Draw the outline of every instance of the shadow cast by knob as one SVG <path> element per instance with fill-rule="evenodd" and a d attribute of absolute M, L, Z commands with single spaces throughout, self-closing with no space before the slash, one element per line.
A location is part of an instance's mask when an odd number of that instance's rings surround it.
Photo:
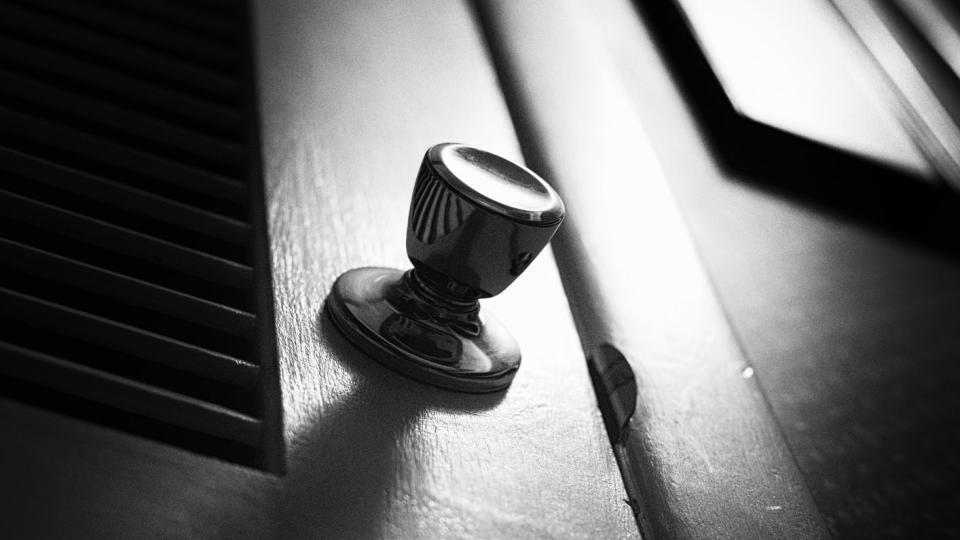
<path fill-rule="evenodd" d="M 315 537 L 318 530 L 323 538 L 376 538 L 394 535 L 398 532 L 384 529 L 393 505 L 421 483 L 414 459 L 422 446 L 432 443 L 415 430 L 424 416 L 437 413 L 454 414 L 473 414 L 498 406 L 506 392 L 490 394 L 460 394 L 421 384 L 389 370 L 357 349 L 342 336 L 325 313 L 317 316 L 318 338 L 325 341 L 333 358 L 348 372 L 354 382 L 353 390 L 337 403 L 324 409 L 307 432 L 296 441 L 288 460 L 290 474 L 281 498 L 279 534 L 284 538 Z"/>

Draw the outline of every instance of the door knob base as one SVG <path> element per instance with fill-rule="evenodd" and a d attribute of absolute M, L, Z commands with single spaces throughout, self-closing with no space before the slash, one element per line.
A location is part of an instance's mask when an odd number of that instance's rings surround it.
<path fill-rule="evenodd" d="M 450 390 L 473 393 L 496 392 L 510 385 L 520 365 L 520 350 L 518 344 L 505 328 L 475 301 L 439 306 L 435 297 L 423 288 L 414 272 L 385 268 L 358 268 L 342 274 L 335 283 L 324 307 L 337 328 L 355 345 L 384 365 L 411 378 Z"/>

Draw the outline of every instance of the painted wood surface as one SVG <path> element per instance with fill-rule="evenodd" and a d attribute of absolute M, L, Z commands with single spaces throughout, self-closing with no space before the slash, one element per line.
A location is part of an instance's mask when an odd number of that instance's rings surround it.
<path fill-rule="evenodd" d="M 500 68 L 528 161 L 554 182 L 567 202 L 569 221 L 553 245 L 584 345 L 589 351 L 607 342 L 622 352 L 634 370 L 638 384 L 636 409 L 618 448 L 644 536 L 671 538 L 821 537 L 827 532 L 751 373 L 708 280 L 648 138 L 635 116 L 630 95 L 626 92 L 604 44 L 605 25 L 595 24 L 586 2 L 504 2 L 480 4 L 496 62 Z"/>
<path fill-rule="evenodd" d="M 347 269 L 368 265 L 406 267 L 404 236 L 409 200 L 421 156 L 429 145 L 445 141 L 465 142 L 519 160 L 519 152 L 510 119 L 471 12 L 463 4 L 447 2 L 261 2 L 257 8 L 265 175 L 271 228 L 280 367 L 289 473 L 278 505 L 283 536 L 374 537 L 628 537 L 638 534 L 589 383 L 587 369 L 551 255 L 545 252 L 509 290 L 487 304 L 514 333 L 523 348 L 523 364 L 512 387 L 506 393 L 483 396 L 455 394 L 413 382 L 380 366 L 347 343 L 320 312 L 334 278 Z"/>
<path fill-rule="evenodd" d="M 960 476 L 955 456 L 960 455 L 960 395 L 957 391 L 960 349 L 960 218 L 955 194 L 932 191 L 920 197 L 909 177 L 890 190 L 859 189 L 842 170 L 816 178 L 793 178 L 789 170 L 754 177 L 723 167 L 691 112 L 649 32 L 630 5 L 600 1 L 594 15 L 607 31 L 603 34 L 645 126 L 649 126 L 655 148 L 718 293 L 810 489 L 831 531 L 841 537 L 954 536 L 960 524 L 956 489 Z"/>
<path fill-rule="evenodd" d="M 484 397 L 456 394 L 415 383 L 384 368 L 346 343 L 320 314 L 324 299 L 337 274 L 363 264 L 405 267 L 404 238 L 407 210 L 418 163 L 430 143 L 461 140 L 519 160 L 516 137 L 476 24 L 466 4 L 447 2 L 261 2 L 255 7 L 264 162 L 273 264 L 287 472 L 278 478 L 8 402 L 0 402 L 0 459 L 3 469 L 3 533 L 14 537 L 401 538 L 627 538 L 639 536 L 588 378 L 585 361 L 551 254 L 546 251 L 503 296 L 486 303 L 516 335 L 524 351 L 523 365 L 511 389 Z"/>

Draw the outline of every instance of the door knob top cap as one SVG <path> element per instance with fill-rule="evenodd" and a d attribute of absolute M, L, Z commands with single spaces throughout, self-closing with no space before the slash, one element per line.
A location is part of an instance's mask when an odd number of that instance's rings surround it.
<path fill-rule="evenodd" d="M 558 194 L 541 178 L 529 169 L 497 155 L 474 147 L 455 143 L 444 143 L 433 146 L 427 151 L 424 162 L 451 187 L 461 195 L 487 210 L 516 221 L 534 226 L 550 226 L 560 222 L 564 215 L 564 205 Z"/>
<path fill-rule="evenodd" d="M 544 180 L 528 169 L 492 153 L 461 144 L 447 143 L 433 146 L 425 154 L 417 177 L 409 213 L 406 248 L 409 258 L 421 276 L 454 295 L 466 298 L 484 298 L 499 294 L 516 279 L 549 241 L 561 223 L 565 210 L 560 197 Z"/>

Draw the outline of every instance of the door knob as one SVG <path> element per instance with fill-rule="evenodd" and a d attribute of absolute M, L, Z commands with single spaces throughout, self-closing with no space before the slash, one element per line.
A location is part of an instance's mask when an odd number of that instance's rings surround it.
<path fill-rule="evenodd" d="M 467 392 L 492 392 L 508 387 L 520 365 L 520 348 L 505 327 L 481 306 L 479 300 L 499 294 L 517 278 L 547 244 L 564 218 L 564 205 L 555 191 L 532 171 L 489 152 L 461 144 L 445 143 L 427 149 L 415 183 L 407 225 L 406 250 L 414 268 L 404 271 L 386 268 L 357 268 L 344 273 L 336 280 L 325 307 L 336 327 L 353 343 L 383 364 L 407 376 L 448 389 Z"/>

